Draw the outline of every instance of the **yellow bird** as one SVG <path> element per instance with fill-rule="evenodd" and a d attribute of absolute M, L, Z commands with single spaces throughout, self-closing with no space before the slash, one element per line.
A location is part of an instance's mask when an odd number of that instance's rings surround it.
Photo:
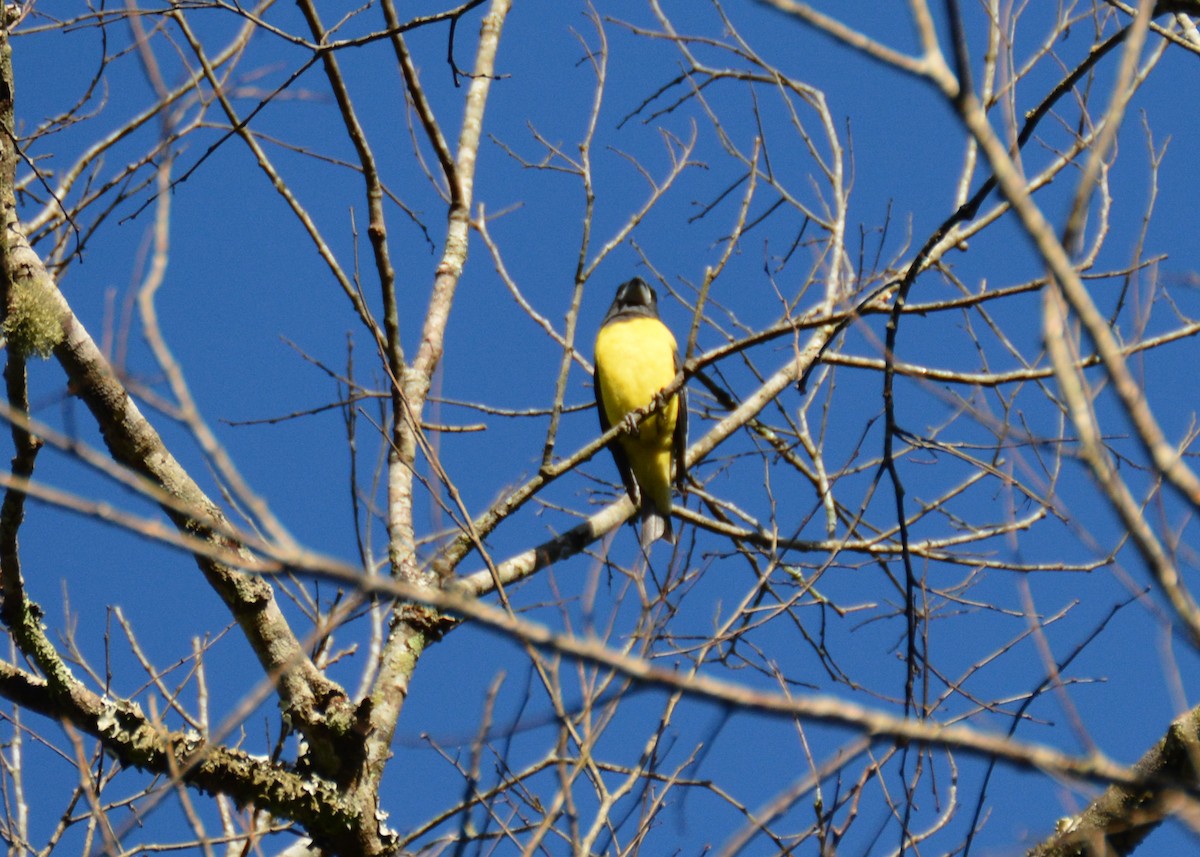
<path fill-rule="evenodd" d="M 670 330 L 660 321 L 655 290 L 639 277 L 620 285 L 595 340 L 594 389 L 602 432 L 624 421 L 631 412 L 647 407 L 658 393 L 673 381 L 680 367 L 676 342 Z M 687 413 L 685 392 L 682 388 L 658 410 L 642 419 L 635 431 L 620 433 L 609 446 L 631 501 L 641 508 L 641 545 L 645 548 L 661 537 L 673 543 L 675 539 L 671 522 L 672 502 L 672 469 L 675 481 L 682 486 L 685 476 L 684 454 L 686 449 Z"/>

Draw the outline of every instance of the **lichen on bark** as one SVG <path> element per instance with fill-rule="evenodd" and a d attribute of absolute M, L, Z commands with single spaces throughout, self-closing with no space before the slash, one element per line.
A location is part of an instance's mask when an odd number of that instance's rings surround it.
<path fill-rule="evenodd" d="M 34 278 L 12 277 L 10 271 L 10 276 L 6 276 L 7 297 L 2 328 L 9 348 L 24 357 L 48 358 L 64 338 L 64 334 L 55 297 L 48 291 L 52 287 Z"/>

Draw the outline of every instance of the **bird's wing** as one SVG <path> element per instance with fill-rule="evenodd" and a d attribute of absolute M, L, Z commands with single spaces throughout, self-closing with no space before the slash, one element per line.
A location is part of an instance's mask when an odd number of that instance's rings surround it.
<path fill-rule="evenodd" d="M 676 420 L 672 440 L 672 456 L 675 466 L 675 483 L 682 491 L 685 487 L 686 481 L 686 465 L 685 461 L 687 446 L 687 428 L 688 414 L 686 390 L 686 386 L 681 386 L 677 394 L 678 403 Z M 681 370 L 681 362 L 677 352 L 674 359 L 676 374 Z"/>
<path fill-rule="evenodd" d="M 640 490 L 637 484 L 624 451 L 617 439 L 615 438 L 608 443 L 608 447 L 611 453 L 629 497 L 635 506 L 640 505 Z M 602 434 L 608 432 L 611 428 L 603 401 L 598 366 L 594 369 L 593 384 L 598 415 Z"/>

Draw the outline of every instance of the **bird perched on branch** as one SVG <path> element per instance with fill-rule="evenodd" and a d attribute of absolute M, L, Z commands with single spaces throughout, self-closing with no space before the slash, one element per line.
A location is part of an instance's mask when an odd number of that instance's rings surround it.
<path fill-rule="evenodd" d="M 613 302 L 606 313 L 595 342 L 594 387 L 601 428 L 605 433 L 616 424 L 625 423 L 624 430 L 608 443 L 630 499 L 641 509 L 641 545 L 645 548 L 661 537 L 673 543 L 671 481 L 684 484 L 685 464 L 687 405 L 683 387 L 664 400 L 658 394 L 676 378 L 680 364 L 675 338 L 659 317 L 655 290 L 639 277 L 620 285 Z M 635 412 L 657 405 L 639 420 Z"/>

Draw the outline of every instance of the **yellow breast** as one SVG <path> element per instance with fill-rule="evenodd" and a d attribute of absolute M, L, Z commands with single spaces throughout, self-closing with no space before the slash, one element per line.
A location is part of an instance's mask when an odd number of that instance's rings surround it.
<path fill-rule="evenodd" d="M 629 413 L 648 405 L 655 394 L 669 384 L 675 377 L 676 342 L 669 329 L 657 319 L 636 318 L 605 325 L 598 334 L 595 346 L 595 361 L 601 397 L 609 424 L 614 426 Z M 673 399 L 656 417 L 644 421 L 638 434 L 641 442 L 656 441 L 669 445 L 677 411 L 677 399 Z"/>

